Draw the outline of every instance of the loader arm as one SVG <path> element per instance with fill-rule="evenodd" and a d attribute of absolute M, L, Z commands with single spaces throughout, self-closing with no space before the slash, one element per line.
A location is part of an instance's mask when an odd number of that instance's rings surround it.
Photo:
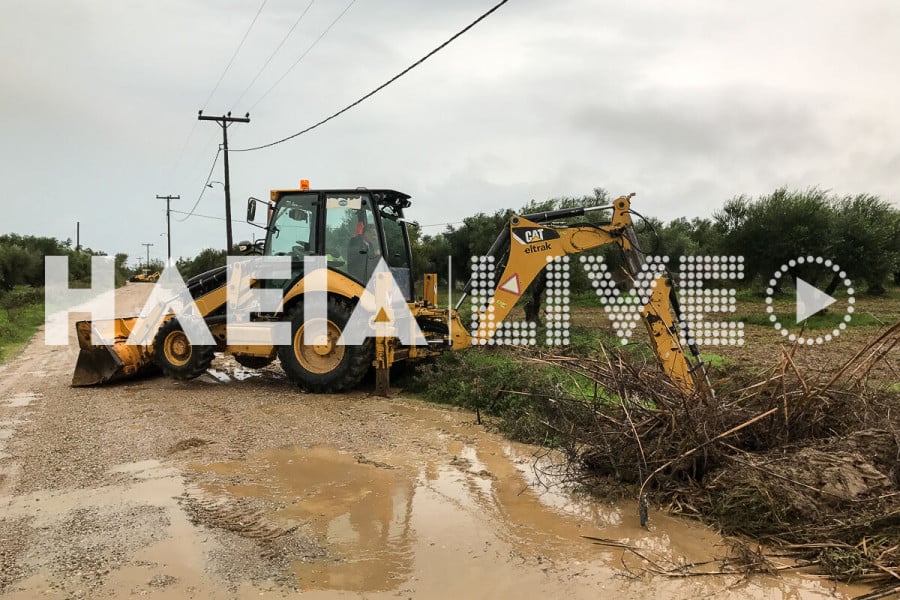
<path fill-rule="evenodd" d="M 624 253 L 627 270 L 633 280 L 638 276 L 645 259 L 637 246 L 631 215 L 629 195 L 615 200 L 611 206 L 567 209 L 522 216 L 513 216 L 489 252 L 499 263 L 495 272 L 499 272 L 492 295 L 477 313 L 478 326 L 473 336 L 457 330 L 464 328 L 457 326 L 453 341 L 454 347 L 485 344 L 495 333 L 522 295 L 551 260 L 611 244 L 617 244 Z M 670 276 L 666 273 L 656 279 L 648 301 L 641 309 L 641 317 L 650 335 L 651 345 L 664 372 L 684 391 L 690 393 L 705 383 L 705 374 L 695 346 L 689 348 L 696 364 L 692 365 L 680 341 L 678 319 L 680 310 Z M 611 222 L 603 225 L 585 224 L 563 225 L 546 223 L 551 220 L 584 215 L 588 210 L 613 210 Z M 469 282 L 456 308 L 460 306 L 473 287 Z"/>

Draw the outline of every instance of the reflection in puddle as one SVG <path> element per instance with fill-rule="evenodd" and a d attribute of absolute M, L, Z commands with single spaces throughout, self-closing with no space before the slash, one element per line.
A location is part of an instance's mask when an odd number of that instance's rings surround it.
<path fill-rule="evenodd" d="M 327 447 L 317 447 L 310 449 L 291 448 L 271 450 L 255 455 L 245 463 L 229 463 L 210 465 L 199 469 L 223 475 L 252 475 L 254 484 L 228 486 L 223 489 L 233 495 L 266 498 L 285 505 L 271 517 L 306 523 L 313 534 L 324 540 L 332 559 L 317 563 L 297 563 L 294 568 L 298 581 L 303 588 L 375 591 L 392 589 L 410 571 L 412 538 L 410 519 L 415 481 L 407 479 L 396 470 L 359 462 L 351 456 Z M 216 491 L 215 487 L 207 486 L 208 491 Z"/>
<path fill-rule="evenodd" d="M 405 581 L 429 575 L 441 579 L 444 571 L 455 569 L 483 579 L 501 577 L 505 568 L 510 582 L 519 578 L 512 566 L 498 567 L 498 559 L 516 555 L 522 560 L 537 558 L 595 561 L 604 555 L 581 536 L 600 535 L 609 526 L 621 529 L 621 516 L 617 511 L 573 498 L 548 503 L 523 477 L 518 463 L 526 461 L 508 446 L 483 438 L 478 447 L 448 440 L 449 457 L 441 461 L 406 458 L 408 463 L 398 468 L 340 452 L 330 447 L 272 449 L 253 455 L 247 461 L 196 466 L 197 471 L 221 475 L 221 481 L 203 486 L 210 494 L 262 498 L 281 506 L 269 518 L 301 524 L 327 548 L 330 559 L 311 563 L 296 562 L 293 569 L 301 589 L 340 590 L 359 592 L 392 591 Z M 671 545 L 668 535 L 656 535 L 636 528 L 616 531 L 615 537 L 645 538 L 645 544 L 669 552 Z M 686 538 L 695 539 L 698 532 L 712 538 L 707 531 L 679 524 Z"/>
<path fill-rule="evenodd" d="M 273 508 L 266 518 L 286 526 L 298 523 L 326 549 L 328 558 L 294 563 L 293 570 L 299 589 L 424 597 L 545 597 L 594 598 L 606 588 L 628 590 L 630 584 L 615 576 L 625 568 L 640 572 L 642 565 L 631 556 L 592 544 L 585 536 L 601 537 L 636 546 L 663 560 L 705 561 L 723 553 L 720 537 L 697 524 L 655 513 L 652 531 L 638 527 L 636 506 L 627 502 L 612 506 L 573 496 L 559 490 L 549 492 L 533 485 L 531 448 L 483 436 L 468 441 L 445 438 L 445 451 L 434 456 L 392 450 L 389 464 L 326 447 L 273 449 L 254 454 L 243 461 L 193 466 L 195 471 L 211 476 L 201 487 L 212 496 L 260 498 Z M 651 586 L 653 593 L 682 597 L 714 593 L 727 584 L 661 579 Z M 645 597 L 649 591 L 645 580 L 632 594 L 620 597 Z M 735 597 L 757 596 L 763 588 L 737 590 Z M 806 588 L 811 597 L 820 597 L 822 589 L 815 583 Z"/>

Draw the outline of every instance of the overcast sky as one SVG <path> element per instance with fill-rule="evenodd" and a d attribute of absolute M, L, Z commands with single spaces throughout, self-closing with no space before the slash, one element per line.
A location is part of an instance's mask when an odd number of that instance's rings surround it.
<path fill-rule="evenodd" d="M 267 198 L 269 189 L 292 188 L 304 177 L 315 187 L 393 187 L 413 196 L 408 215 L 423 224 L 454 222 L 476 212 L 520 207 L 529 200 L 587 193 L 602 186 L 615 195 L 636 191 L 635 209 L 660 218 L 706 216 L 735 194 L 763 195 L 779 187 L 820 186 L 841 194 L 870 192 L 897 204 L 900 193 L 900 4 L 896 0 L 789 2 L 511 0 L 482 23 L 383 92 L 319 129 L 271 149 L 230 155 L 234 218 L 242 219 L 247 196 Z M 5 0 L 0 25 L 0 167 L 4 200 L 0 231 L 74 239 L 75 221 L 81 221 L 82 243 L 97 250 L 144 256 L 143 242 L 153 242 L 152 258 L 165 258 L 165 204 L 156 194 L 180 194 L 172 210 L 189 211 L 201 192 L 222 135 L 217 124 L 197 121 L 196 114 L 250 113 L 251 122 L 228 129 L 231 148 L 259 145 L 296 132 L 355 100 L 419 58 L 493 5 L 496 0 L 358 0 L 282 82 L 265 94 L 349 4 L 350 0 L 316 0 L 265 70 L 260 69 L 307 6 L 310 0 L 268 0 L 217 91 L 206 101 L 259 8 L 261 0 L 195 0 L 189 1 Z M 225 222 L 198 216 L 172 224 L 174 256 L 192 256 L 204 247 L 225 247 Z M 224 217 L 223 186 L 215 184 L 199 202 L 197 214 Z M 236 222 L 235 241 L 262 231 Z M 211 179 L 224 180 L 220 159 Z"/>

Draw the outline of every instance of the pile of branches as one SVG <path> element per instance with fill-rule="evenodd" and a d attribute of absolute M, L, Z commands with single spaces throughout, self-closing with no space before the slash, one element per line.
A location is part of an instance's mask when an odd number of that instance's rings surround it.
<path fill-rule="evenodd" d="M 644 523 L 648 501 L 669 505 L 672 510 L 696 516 L 729 534 L 747 534 L 843 580 L 887 578 L 900 585 L 900 403 L 897 393 L 867 382 L 872 369 L 900 344 L 900 324 L 893 325 L 834 371 L 811 374 L 797 367 L 793 357 L 797 347 L 785 349 L 776 367 L 762 374 L 733 368 L 709 389 L 688 396 L 661 374 L 655 364 L 642 363 L 623 353 L 607 351 L 599 359 L 573 358 L 536 351 L 526 357 L 531 361 L 550 364 L 579 376 L 582 395 L 562 394 L 534 406 L 567 456 L 568 479 L 593 486 L 625 486 L 639 498 Z"/>

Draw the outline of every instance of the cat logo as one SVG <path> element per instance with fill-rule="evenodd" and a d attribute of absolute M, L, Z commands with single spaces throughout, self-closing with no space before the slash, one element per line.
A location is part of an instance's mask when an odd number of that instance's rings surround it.
<path fill-rule="evenodd" d="M 542 242 L 549 240 L 556 239 L 560 237 L 558 232 L 552 230 L 539 227 L 512 227 L 512 235 L 515 240 L 521 244 L 526 245 Z"/>

